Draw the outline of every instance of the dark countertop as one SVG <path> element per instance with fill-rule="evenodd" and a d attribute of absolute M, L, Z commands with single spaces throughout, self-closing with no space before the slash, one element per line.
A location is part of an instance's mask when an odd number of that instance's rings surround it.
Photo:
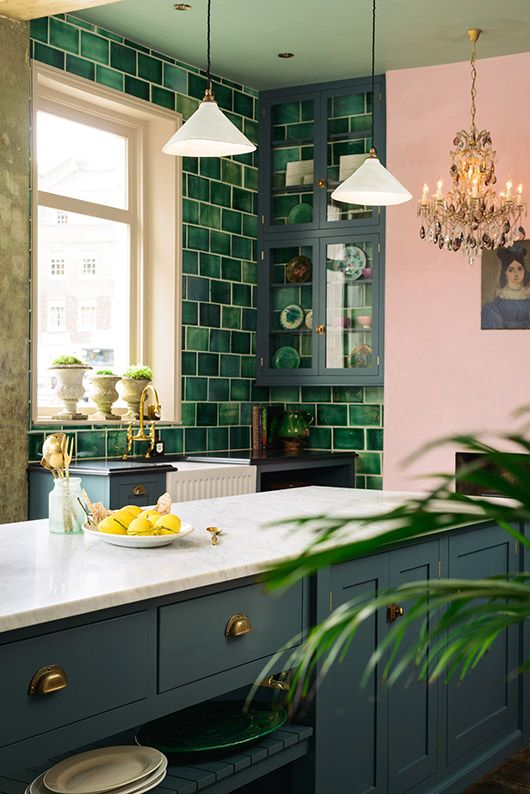
<path fill-rule="evenodd" d="M 159 458 L 154 459 L 130 460 L 104 460 L 104 459 L 85 461 L 79 461 L 71 464 L 69 470 L 71 475 L 82 474 L 88 474 L 100 476 L 110 476 L 118 474 L 127 474 L 133 471 L 139 474 L 144 474 L 154 471 L 174 471 L 175 467 L 170 462 Z M 34 471 L 40 471 L 49 475 L 51 473 L 39 464 L 34 463 L 29 465 L 29 470 Z"/>
<path fill-rule="evenodd" d="M 244 450 L 220 453 L 216 452 L 196 453 L 187 455 L 184 459 L 190 462 L 228 463 L 263 466 L 290 461 L 303 462 L 323 460 L 328 460 L 332 458 L 341 458 L 345 460 L 358 457 L 357 452 L 336 452 L 305 450 L 298 454 L 289 454 L 277 449 L 259 452 L 251 450 Z"/>

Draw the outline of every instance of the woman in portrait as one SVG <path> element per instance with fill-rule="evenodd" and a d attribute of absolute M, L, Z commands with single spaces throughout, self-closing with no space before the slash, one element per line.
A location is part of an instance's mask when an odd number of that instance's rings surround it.
<path fill-rule="evenodd" d="M 496 253 L 500 261 L 500 271 L 498 284 L 494 300 L 483 307 L 481 328 L 486 329 L 530 329 L 530 272 L 527 268 L 525 260 L 527 251 L 521 244 L 516 244 L 508 248 L 499 248 Z"/>

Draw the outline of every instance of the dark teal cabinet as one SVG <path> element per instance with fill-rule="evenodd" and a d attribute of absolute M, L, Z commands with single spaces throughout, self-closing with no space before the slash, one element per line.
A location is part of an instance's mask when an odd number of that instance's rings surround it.
<path fill-rule="evenodd" d="M 263 385 L 315 384 L 379 384 L 383 383 L 384 210 L 338 203 L 331 198 L 334 188 L 363 163 L 371 146 L 371 122 L 373 98 L 369 81 L 362 79 L 325 85 L 286 89 L 261 93 L 258 271 L 257 383 Z M 376 78 L 375 144 L 384 160 L 384 79 Z"/>

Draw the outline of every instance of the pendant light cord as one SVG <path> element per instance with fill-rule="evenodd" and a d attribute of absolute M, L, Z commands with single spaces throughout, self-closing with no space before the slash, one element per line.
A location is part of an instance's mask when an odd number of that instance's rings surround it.
<path fill-rule="evenodd" d="M 371 124 L 371 148 L 375 153 L 374 130 L 375 95 L 375 53 L 376 31 L 376 0 L 373 0 L 372 11 L 372 53 L 371 76 L 372 105 Z"/>
<path fill-rule="evenodd" d="M 211 0 L 208 0 L 207 11 L 207 89 L 211 91 L 212 84 L 211 79 Z"/>

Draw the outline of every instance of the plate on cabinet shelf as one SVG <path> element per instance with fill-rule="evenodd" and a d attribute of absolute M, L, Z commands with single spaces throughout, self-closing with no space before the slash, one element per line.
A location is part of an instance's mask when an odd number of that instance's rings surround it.
<path fill-rule="evenodd" d="M 367 344 L 358 344 L 351 352 L 349 356 L 349 363 L 351 368 L 367 368 L 372 366 L 372 347 Z"/>
<path fill-rule="evenodd" d="M 183 521 L 179 532 L 169 535 L 148 535 L 140 536 L 112 534 L 100 532 L 84 524 L 83 529 L 85 536 L 94 538 L 105 542 L 111 545 L 133 548 L 152 548 L 164 546 L 172 543 L 190 534 L 195 529 L 189 524 Z"/>
<path fill-rule="evenodd" d="M 366 255 L 364 251 L 357 246 L 347 246 L 343 258 L 339 260 L 335 260 L 334 266 L 336 270 L 343 273 L 346 277 L 354 280 L 359 278 L 366 267 Z"/>
<path fill-rule="evenodd" d="M 289 304 L 282 309 L 280 314 L 279 321 L 283 329 L 292 330 L 299 328 L 304 322 L 304 311 L 299 305 L 293 304 Z"/>
<path fill-rule="evenodd" d="M 310 277 L 312 272 L 312 264 L 310 259 L 303 255 L 297 255 L 288 262 L 286 268 L 286 278 L 288 283 L 294 284 L 306 282 Z"/>
<path fill-rule="evenodd" d="M 112 790 L 112 794 L 144 794 L 162 783 L 167 774 L 167 759 L 164 759 L 160 766 L 151 774 L 125 786 L 117 788 Z M 26 789 L 24 794 L 50 794 L 50 790 L 43 782 L 45 773 L 41 773 Z"/>
<path fill-rule="evenodd" d="M 310 223 L 313 219 L 313 210 L 312 206 L 306 203 L 299 203 L 292 208 L 287 217 L 287 224 L 293 224 Z"/>
<path fill-rule="evenodd" d="M 272 360 L 272 364 L 274 368 L 289 369 L 294 369 L 299 368 L 301 361 L 300 355 L 295 348 L 288 346 L 284 346 L 277 349 L 273 355 Z"/>
<path fill-rule="evenodd" d="M 313 323 L 313 309 L 312 311 L 311 309 L 306 312 L 305 317 L 304 323 L 307 329 L 312 329 Z"/>

